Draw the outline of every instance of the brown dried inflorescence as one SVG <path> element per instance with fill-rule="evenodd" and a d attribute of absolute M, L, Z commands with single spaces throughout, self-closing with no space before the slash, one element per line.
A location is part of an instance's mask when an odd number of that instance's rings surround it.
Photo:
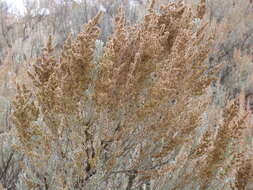
<path fill-rule="evenodd" d="M 54 185 L 50 188 L 66 188 L 68 185 L 78 187 L 94 173 L 94 168 L 96 163 L 94 154 L 99 152 L 99 148 L 94 148 L 93 137 L 89 134 L 88 130 L 91 125 L 84 116 L 82 109 L 84 109 L 85 92 L 88 88 L 92 77 L 93 59 L 93 54 L 95 50 L 95 42 L 99 35 L 98 21 L 101 14 L 100 12 L 96 17 L 87 24 L 82 32 L 77 37 L 77 39 L 72 42 L 70 37 L 66 42 L 59 63 L 53 55 L 54 50 L 52 42 L 52 37 L 49 37 L 48 43 L 41 56 L 28 73 L 33 83 L 34 87 L 33 91 L 24 86 L 18 88 L 18 94 L 14 103 L 15 109 L 13 116 L 13 121 L 16 127 L 18 138 L 21 145 L 16 148 L 22 149 L 30 163 L 26 169 L 30 170 L 29 167 L 33 168 L 32 173 L 29 173 L 31 178 L 33 171 L 39 179 L 45 178 L 42 183 L 48 186 L 50 178 L 56 178 Z M 53 162 L 54 156 L 58 160 L 55 167 L 58 168 L 51 175 L 45 174 L 48 169 L 48 164 Z M 33 182 L 29 179 L 25 179 L 28 186 Z M 72 165 L 74 169 L 69 172 L 67 168 Z M 69 183 L 67 179 L 70 175 L 73 179 Z"/>

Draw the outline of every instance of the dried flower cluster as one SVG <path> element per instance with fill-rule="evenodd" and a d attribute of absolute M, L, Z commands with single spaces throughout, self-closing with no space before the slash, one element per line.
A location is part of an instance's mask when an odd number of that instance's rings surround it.
<path fill-rule="evenodd" d="M 42 56 L 28 73 L 35 87 L 33 91 L 29 90 L 24 86 L 18 88 L 18 94 L 14 103 L 15 107 L 13 118 L 21 145 L 20 147 L 26 155 L 34 171 L 29 171 L 38 173 L 40 181 L 36 184 L 30 175 L 25 181 L 29 187 L 38 187 L 42 184 L 49 186 L 49 184 L 55 184 L 56 186 L 49 187 L 65 188 L 69 186 L 73 188 L 81 188 L 83 181 L 88 179 L 93 173 L 96 162 L 94 154 L 99 153 L 99 148 L 93 148 L 93 136 L 88 133 L 89 124 L 83 114 L 85 107 L 82 103 L 85 99 L 85 92 L 88 88 L 91 80 L 91 71 L 94 65 L 92 62 L 96 39 L 98 38 L 99 32 L 97 25 L 100 15 L 99 13 L 90 23 L 86 25 L 84 31 L 80 33 L 75 41 L 71 43 L 71 38 L 68 39 L 64 48 L 58 64 L 53 54 L 52 38 L 50 37 L 46 48 L 44 48 Z M 53 174 L 49 172 L 49 164 L 54 164 L 55 170 Z M 73 180 L 68 180 L 69 176 Z M 69 170 L 70 167 L 74 169 Z"/>

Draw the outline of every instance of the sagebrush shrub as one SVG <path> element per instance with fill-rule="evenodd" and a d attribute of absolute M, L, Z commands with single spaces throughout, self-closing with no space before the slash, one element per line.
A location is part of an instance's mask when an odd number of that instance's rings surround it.
<path fill-rule="evenodd" d="M 151 2 L 148 12 L 141 24 L 129 26 L 125 18 L 123 9 L 120 9 L 115 19 L 115 30 L 105 46 L 101 61 L 94 56 L 96 42 L 99 37 L 100 31 L 98 24 L 101 13 L 91 20 L 74 40 L 70 36 L 67 40 L 59 57 L 55 56 L 51 36 L 40 58 L 30 69 L 28 74 L 34 86 L 18 85 L 18 93 L 14 102 L 13 123 L 15 124 L 18 141 L 16 148 L 25 155 L 24 166 L 25 173 L 22 177 L 22 185 L 27 188 L 66 189 L 95 189 L 107 183 L 107 187 L 116 189 L 116 177 L 127 175 L 126 185 L 128 189 L 139 186 L 152 179 L 160 177 L 181 169 L 187 164 L 199 168 L 195 174 L 185 172 L 182 176 L 182 181 L 178 188 L 192 180 L 198 179 L 203 188 L 213 179 L 218 167 L 218 163 L 225 160 L 224 153 L 231 138 L 239 138 L 236 133 L 242 131 L 244 117 L 238 119 L 236 103 L 225 111 L 224 121 L 220 125 L 216 136 L 207 132 L 195 150 L 191 150 L 195 143 L 196 129 L 200 126 L 203 113 L 206 112 L 209 100 L 206 90 L 215 79 L 215 75 L 219 68 L 210 68 L 204 63 L 212 46 L 215 34 L 213 26 L 205 20 L 205 2 L 201 1 L 196 14 L 182 2 L 172 3 L 166 6 L 161 7 L 158 14 L 154 9 L 154 1 Z M 244 166 L 239 172 L 249 169 L 248 165 Z"/>

